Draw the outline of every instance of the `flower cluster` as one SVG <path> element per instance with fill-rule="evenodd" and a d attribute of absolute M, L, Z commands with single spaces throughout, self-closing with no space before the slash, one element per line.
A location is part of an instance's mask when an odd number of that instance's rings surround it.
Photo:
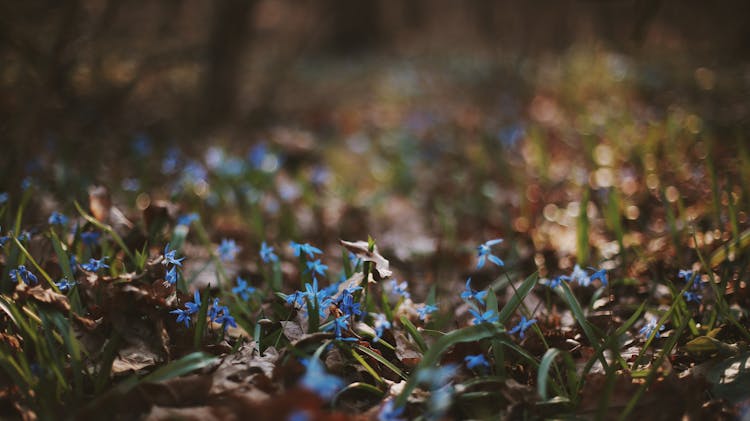
<path fill-rule="evenodd" d="M 563 281 L 570 282 L 575 282 L 584 287 L 591 285 L 595 281 L 600 281 L 603 287 L 604 286 L 608 285 L 607 273 L 606 269 L 602 269 L 588 268 L 588 270 L 592 272 L 590 273 L 576 264 L 571 274 L 569 275 L 560 275 L 546 282 L 547 286 L 554 289 L 560 285 Z"/>
<path fill-rule="evenodd" d="M 201 297 L 199 291 L 194 291 L 194 297 L 193 302 L 185 302 L 185 309 L 177 309 L 170 312 L 172 314 L 177 314 L 177 323 L 184 322 L 185 326 L 189 328 L 192 314 L 197 314 L 201 306 Z"/>
<path fill-rule="evenodd" d="M 165 276 L 165 281 L 171 285 L 177 284 L 178 276 L 177 267 L 182 267 L 182 261 L 186 258 L 176 258 L 176 250 L 170 250 L 170 244 L 167 244 L 164 249 L 164 252 L 162 262 L 163 265 L 167 266 L 167 272 Z"/>
<path fill-rule="evenodd" d="M 18 283 L 19 279 L 23 281 L 25 284 L 29 285 L 38 283 L 38 278 L 30 271 L 24 265 L 20 265 L 15 269 L 11 270 L 9 273 L 10 278 L 15 282 Z"/>
<path fill-rule="evenodd" d="M 683 293 L 683 295 L 685 298 L 686 302 L 694 302 L 700 304 L 703 297 L 700 293 L 701 287 L 701 275 L 690 270 L 679 270 L 678 275 L 678 279 L 682 279 L 686 282 L 691 283 L 690 290 Z"/>

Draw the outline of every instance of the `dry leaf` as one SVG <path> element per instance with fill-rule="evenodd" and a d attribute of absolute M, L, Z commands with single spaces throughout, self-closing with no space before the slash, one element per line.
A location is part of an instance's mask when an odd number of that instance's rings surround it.
<path fill-rule="evenodd" d="M 351 242 L 340 240 L 340 244 L 348 250 L 364 261 L 374 262 L 375 268 L 380 278 L 385 279 L 392 276 L 392 272 L 389 268 L 389 261 L 379 254 L 377 245 L 374 246 L 373 251 L 370 251 L 368 243 L 364 241 Z"/>

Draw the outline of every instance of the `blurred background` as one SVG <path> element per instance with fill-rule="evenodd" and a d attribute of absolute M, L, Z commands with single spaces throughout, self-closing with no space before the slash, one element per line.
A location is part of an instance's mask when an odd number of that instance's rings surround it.
<path fill-rule="evenodd" d="M 720 212 L 705 212 L 706 184 L 721 185 L 730 201 L 747 202 L 748 161 L 746 148 L 750 107 L 750 3 L 743 1 L 575 0 L 562 1 L 422 0 L 385 1 L 197 0 L 131 1 L 111 0 L 0 1 L 0 189 L 15 197 L 31 185 L 40 187 L 39 219 L 76 198 L 85 201 L 89 185 L 105 184 L 124 209 L 142 210 L 159 197 L 211 216 L 217 228 L 258 243 L 261 238 L 364 239 L 370 232 L 408 269 L 406 262 L 429 258 L 434 269 L 479 240 L 521 234 L 512 254 L 532 268 L 554 258 L 555 266 L 570 267 L 573 258 L 611 259 L 631 245 L 648 246 L 646 239 L 622 234 L 630 230 L 661 235 L 669 229 L 663 202 L 675 206 L 678 229 L 702 214 L 703 231 L 711 233 L 727 221 Z M 590 250 L 575 241 L 580 214 L 591 220 Z"/>

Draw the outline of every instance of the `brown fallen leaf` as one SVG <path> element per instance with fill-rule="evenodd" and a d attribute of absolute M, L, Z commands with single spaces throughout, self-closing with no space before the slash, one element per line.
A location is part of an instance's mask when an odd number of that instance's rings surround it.
<path fill-rule="evenodd" d="M 348 250 L 364 261 L 374 262 L 376 271 L 381 279 L 385 279 L 392 276 L 392 272 L 389 268 L 389 261 L 379 254 L 377 245 L 374 246 L 373 251 L 369 250 L 368 242 L 364 241 L 351 242 L 343 240 L 340 240 L 340 244 Z"/>
<path fill-rule="evenodd" d="M 394 330 L 393 333 L 396 343 L 396 356 L 405 366 L 413 368 L 422 360 L 422 354 L 416 347 L 413 342 L 407 339 L 405 335 L 400 331 Z"/>

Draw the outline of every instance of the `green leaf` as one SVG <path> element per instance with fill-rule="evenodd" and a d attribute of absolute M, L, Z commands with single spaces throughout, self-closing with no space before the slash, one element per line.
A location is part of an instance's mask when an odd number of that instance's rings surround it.
<path fill-rule="evenodd" d="M 168 380 L 172 378 L 178 377 L 214 364 L 218 359 L 211 355 L 201 352 L 196 352 L 185 356 L 178 360 L 171 362 L 165 366 L 158 369 L 146 376 L 140 379 L 138 383 L 149 382 L 158 382 Z"/>
<path fill-rule="evenodd" d="M 395 404 L 396 408 L 405 405 L 408 397 L 417 385 L 417 373 L 422 370 L 433 367 L 438 361 L 440 356 L 452 346 L 458 343 L 467 342 L 473 342 L 502 335 L 505 330 L 494 324 L 485 323 L 468 327 L 450 332 L 436 340 L 434 344 L 430 347 L 420 363 L 410 377 L 401 393 L 397 397 Z"/>
<path fill-rule="evenodd" d="M 371 357 L 379 362 L 389 369 L 397 375 L 407 381 L 408 377 L 399 369 L 393 364 L 378 353 L 369 348 L 359 345 L 355 345 L 355 348 Z"/>
<path fill-rule="evenodd" d="M 538 392 L 543 401 L 547 401 L 549 398 L 547 394 L 547 386 L 550 379 L 549 373 L 555 359 L 559 356 L 563 356 L 565 362 L 568 369 L 568 377 L 576 378 L 575 364 L 571 356 L 568 352 L 554 348 L 550 348 L 545 353 L 539 365 L 537 376 L 537 386 Z"/>
<path fill-rule="evenodd" d="M 206 330 L 208 322 L 207 317 L 207 313 L 209 305 L 209 302 L 211 298 L 208 293 L 203 297 L 201 297 L 201 305 L 198 312 L 197 317 L 195 328 L 193 345 L 195 349 L 200 349 L 202 345 Z"/>
<path fill-rule="evenodd" d="M 499 323 L 505 324 L 509 318 L 513 315 L 517 308 L 523 301 L 525 298 L 533 289 L 537 285 L 539 278 L 538 273 L 534 273 L 525 279 L 521 285 L 516 291 L 516 292 L 498 314 L 499 316 Z M 489 301 L 489 294 L 488 295 L 488 303 Z"/>
<path fill-rule="evenodd" d="M 559 288 L 555 288 L 555 292 L 563 298 L 568 304 L 576 320 L 594 349 L 597 356 L 605 369 L 609 366 L 603 355 L 601 344 L 601 338 L 597 336 L 587 320 L 584 312 L 577 299 L 573 294 L 570 288 L 566 282 L 562 282 Z"/>
<path fill-rule="evenodd" d="M 421 352 L 424 353 L 427 351 L 428 347 L 422 336 L 415 326 L 410 322 L 407 317 L 401 316 L 400 320 L 402 324 L 414 339 L 420 349 Z"/>

